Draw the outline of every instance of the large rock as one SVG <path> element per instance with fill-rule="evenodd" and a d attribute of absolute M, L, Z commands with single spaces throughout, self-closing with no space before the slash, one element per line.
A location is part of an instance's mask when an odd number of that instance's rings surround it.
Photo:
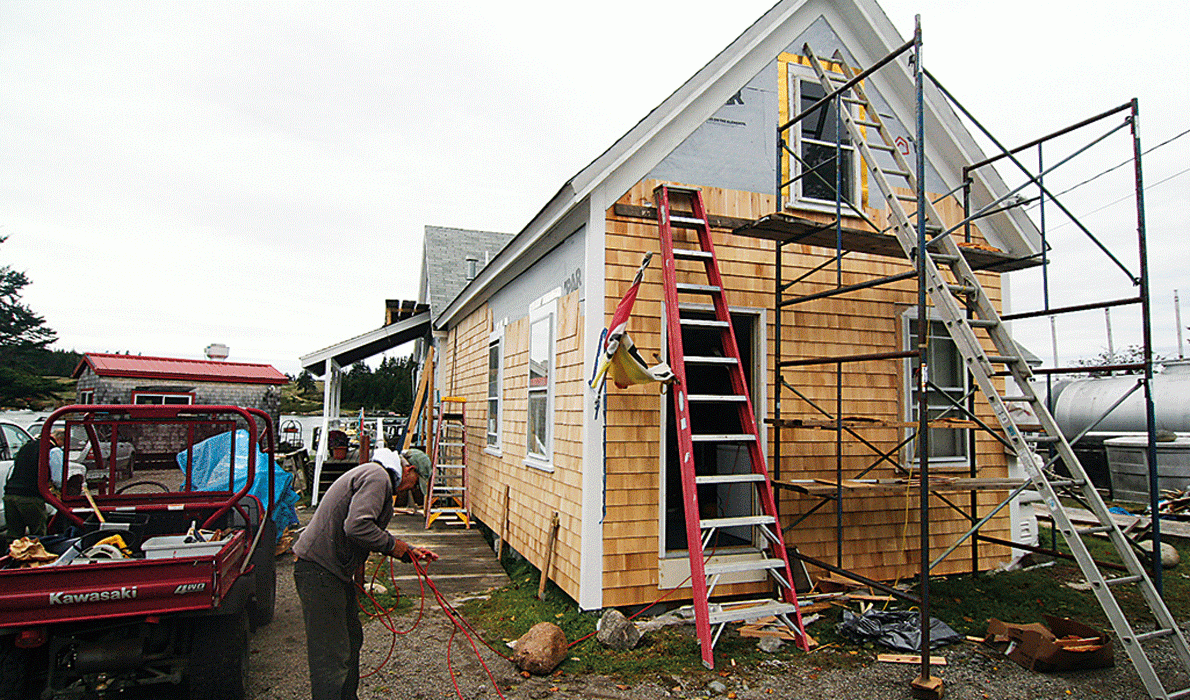
<path fill-rule="evenodd" d="M 565 659 L 568 651 L 565 633 L 553 623 L 542 622 L 535 625 L 515 642 L 512 660 L 521 670 L 537 675 L 547 675 Z"/>
<path fill-rule="evenodd" d="M 599 630 L 596 637 L 599 642 L 608 647 L 620 651 L 632 650 L 640 640 L 641 634 L 639 630 L 633 622 L 625 617 L 620 611 L 614 608 L 610 608 L 605 611 L 600 621 Z"/>
<path fill-rule="evenodd" d="M 1162 567 L 1166 569 L 1171 569 L 1176 567 L 1180 562 L 1180 557 L 1176 549 L 1170 543 L 1162 541 L 1161 546 L 1161 559 Z M 1152 555 L 1153 544 L 1151 540 L 1144 540 L 1138 543 L 1138 547 L 1151 559 Z"/>

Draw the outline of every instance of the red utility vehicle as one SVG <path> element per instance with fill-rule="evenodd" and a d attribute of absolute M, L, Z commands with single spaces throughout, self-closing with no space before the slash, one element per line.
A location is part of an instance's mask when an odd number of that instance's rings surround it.
<path fill-rule="evenodd" d="M 271 621 L 275 602 L 274 435 L 270 417 L 261 410 L 226 406 L 180 405 L 88 405 L 60 408 L 45 421 L 41 436 L 63 427 L 71 437 L 65 460 L 84 463 L 94 494 L 67 483 L 61 495 L 51 489 L 48 440 L 42 440 L 39 483 L 42 496 L 56 510 L 42 544 L 60 557 L 45 566 L 23 567 L 10 556 L 0 557 L 0 698 L 77 698 L 156 695 L 173 685 L 191 699 L 240 699 L 246 696 L 250 630 Z M 130 472 L 117 458 L 130 452 L 134 461 L 138 452 L 174 452 L 182 468 L 155 481 L 118 480 Z M 202 443 L 218 434 L 229 447 L 214 459 Z M 267 465 L 267 505 L 253 493 L 254 482 Z M 226 475 L 222 490 L 201 490 L 210 480 L 201 477 Z M 123 544 L 98 544 L 116 534 Z M 258 454 L 264 455 L 269 464 L 257 465 Z"/>

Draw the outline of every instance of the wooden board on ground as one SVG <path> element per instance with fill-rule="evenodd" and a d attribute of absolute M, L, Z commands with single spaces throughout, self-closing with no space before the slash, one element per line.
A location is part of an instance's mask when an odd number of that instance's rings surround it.
<path fill-rule="evenodd" d="M 908 654 L 894 654 L 885 653 L 876 655 L 877 662 L 907 664 L 920 664 L 922 658 L 918 655 Z M 945 657 L 930 655 L 930 666 L 946 666 L 947 664 Z"/>
<path fill-rule="evenodd" d="M 737 631 L 741 637 L 758 638 L 770 637 L 792 642 L 797 642 L 797 635 L 782 623 L 776 621 L 772 618 L 768 618 L 772 622 L 763 622 L 759 620 L 740 626 Z M 818 646 L 818 642 L 807 632 L 806 639 L 808 648 L 812 649 Z"/>

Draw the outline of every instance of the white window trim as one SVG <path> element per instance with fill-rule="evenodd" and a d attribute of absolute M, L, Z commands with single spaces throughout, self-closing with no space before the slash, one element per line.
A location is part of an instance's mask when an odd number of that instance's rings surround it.
<path fill-rule="evenodd" d="M 817 78 L 810 67 L 791 62 L 788 71 L 788 90 L 790 115 L 801 114 L 801 81 L 817 83 Z M 802 193 L 803 177 L 787 186 L 791 189 L 789 200 L 790 204 L 802 209 L 825 211 L 833 214 L 835 210 L 835 201 L 804 197 Z M 853 144 L 843 149 L 852 153 L 851 191 L 854 205 L 859 206 L 862 189 L 861 172 L 862 158 Z M 791 128 L 788 133 L 793 134 L 794 142 L 790 147 L 793 152 L 801 156 L 802 136 L 800 124 Z M 791 173 L 801 174 L 801 164 L 790 156 Z M 850 206 L 843 204 L 844 213 L 851 212 Z M 854 117 L 856 107 L 849 105 Z"/>
<path fill-rule="evenodd" d="M 484 452 L 497 457 L 503 457 L 503 417 L 504 401 L 505 349 L 504 338 L 507 323 L 506 319 L 500 321 L 489 336 L 488 348 L 490 362 L 490 353 L 493 345 L 497 346 L 498 358 L 498 363 L 496 383 L 496 393 L 497 407 L 495 440 L 494 444 L 487 442 L 487 438 L 490 434 L 485 430 L 485 441 Z M 487 409 L 490 414 L 490 402 L 493 397 L 488 395 Z M 491 418 L 489 414 L 489 422 Z"/>
<path fill-rule="evenodd" d="M 163 399 L 160 404 L 143 404 L 146 405 L 193 405 L 195 397 L 193 393 L 189 392 L 146 391 L 133 391 L 131 395 L 130 399 L 133 404 L 137 404 L 137 399 L 141 397 L 159 397 Z M 185 397 L 188 401 L 184 404 L 165 404 L 164 397 Z"/>
<path fill-rule="evenodd" d="M 902 413 L 904 420 L 915 421 L 916 399 L 912 371 L 913 358 L 908 358 L 903 361 L 902 377 L 905 400 Z M 918 319 L 917 307 L 911 307 L 901 314 L 902 348 L 907 350 L 915 347 L 916 333 L 911 338 L 911 323 Z M 950 468 L 958 466 L 965 467 L 969 464 L 969 455 L 965 453 L 960 456 L 930 457 L 930 464 Z M 906 467 L 915 468 L 921 463 L 916 451 L 916 439 L 906 444 L 902 449 L 901 463 Z M 927 316 L 927 321 L 930 325 L 943 322 L 943 318 L 931 308 Z M 962 390 L 964 396 L 970 388 L 968 372 L 962 371 L 964 384 Z M 912 433 L 915 428 L 906 428 L 905 437 Z M 956 347 L 959 366 L 963 365 L 961 357 Z M 951 413 L 956 416 L 962 416 L 957 410 Z M 969 450 L 969 446 L 964 442 L 964 450 Z"/>
<path fill-rule="evenodd" d="M 529 348 L 531 357 L 532 339 L 532 328 L 534 324 L 548 317 L 550 328 L 550 346 L 548 350 L 550 362 L 546 392 L 546 438 L 546 455 L 533 454 L 528 450 L 530 424 L 526 421 L 525 447 L 526 451 L 524 462 L 526 466 L 548 473 L 553 473 L 555 469 L 553 462 L 554 452 L 555 423 L 554 418 L 557 344 L 557 301 L 561 296 L 561 288 L 554 288 L 530 305 L 529 322 Z M 526 384 L 526 400 L 528 404 L 529 388 Z M 528 374 L 528 363 L 524 369 Z"/>

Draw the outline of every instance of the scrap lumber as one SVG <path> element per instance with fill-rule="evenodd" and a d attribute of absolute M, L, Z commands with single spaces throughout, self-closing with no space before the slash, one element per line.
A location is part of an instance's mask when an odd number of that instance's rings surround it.
<path fill-rule="evenodd" d="M 943 688 L 942 679 L 935 677 L 929 677 L 919 676 L 911 682 L 911 692 L 913 697 L 922 700 L 940 700 L 943 695 Z"/>
<path fill-rule="evenodd" d="M 499 535 L 496 554 L 497 554 L 497 561 L 502 561 L 502 556 L 503 548 L 507 539 L 508 534 L 510 503 L 510 485 L 506 485 L 504 490 L 503 507 L 503 512 L 500 525 Z"/>
<path fill-rule="evenodd" d="M 400 448 L 402 452 L 410 448 L 415 430 L 418 423 L 422 418 L 422 412 L 432 389 L 430 385 L 431 377 L 434 372 L 434 348 L 432 344 L 428 349 L 415 397 L 412 406 L 412 410 L 406 424 L 404 440 Z"/>
<path fill-rule="evenodd" d="M 886 663 L 911 664 L 919 664 L 921 661 L 921 657 L 913 654 L 902 654 L 882 653 L 877 655 L 876 661 Z M 929 663 L 933 666 L 947 666 L 947 661 L 945 657 L 930 655 Z"/>
<path fill-rule="evenodd" d="M 787 641 L 796 642 L 798 638 L 795 632 L 787 627 L 774 616 L 768 616 L 740 626 L 737 631 L 741 637 L 756 638 L 775 638 Z M 818 643 L 812 636 L 806 633 L 806 642 L 809 649 L 817 647 Z"/>
<path fill-rule="evenodd" d="M 543 600 L 546 583 L 549 577 L 549 571 L 553 561 L 553 556 L 558 534 L 560 524 L 559 513 L 555 511 L 552 518 L 549 535 L 547 540 L 544 567 L 542 567 L 537 596 L 538 600 Z"/>

